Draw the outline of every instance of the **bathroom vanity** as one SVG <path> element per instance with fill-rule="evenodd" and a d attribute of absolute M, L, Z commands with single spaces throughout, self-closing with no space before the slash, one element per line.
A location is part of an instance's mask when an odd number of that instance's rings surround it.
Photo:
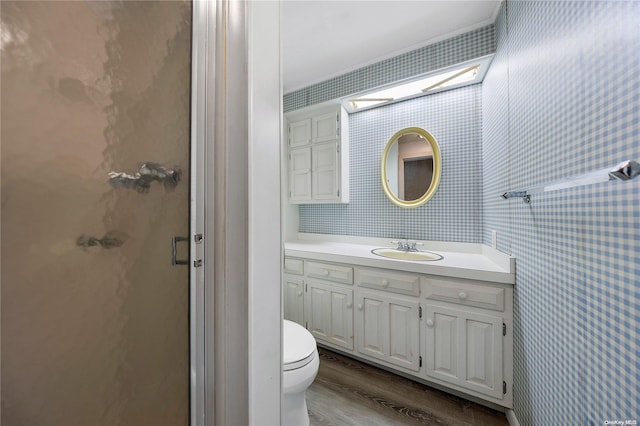
<path fill-rule="evenodd" d="M 382 247 L 394 247 L 388 239 L 345 237 L 300 233 L 296 241 L 286 242 L 283 275 L 285 318 L 305 326 L 314 336 L 319 344 L 423 382 L 479 400 L 508 408 L 512 408 L 513 360 L 513 285 L 515 281 L 515 259 L 481 244 L 424 242 L 420 249 L 435 252 L 444 257 L 439 261 L 416 261 L 392 259 L 375 255 L 372 250 Z"/>

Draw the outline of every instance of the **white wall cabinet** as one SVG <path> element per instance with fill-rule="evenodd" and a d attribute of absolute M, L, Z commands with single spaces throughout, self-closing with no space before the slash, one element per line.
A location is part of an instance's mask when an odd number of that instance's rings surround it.
<path fill-rule="evenodd" d="M 286 115 L 287 128 L 289 202 L 295 204 L 322 203 L 347 203 L 349 199 L 349 162 L 348 119 L 346 112 L 341 106 L 337 105 L 318 110 L 308 111 L 296 111 Z"/>
<path fill-rule="evenodd" d="M 283 289 L 285 303 L 285 318 L 301 323 L 312 333 L 319 343 L 362 359 L 411 375 L 419 380 L 440 385 L 498 405 L 512 408 L 513 356 L 513 337 L 511 331 L 513 320 L 513 290 L 510 285 L 436 276 L 297 258 L 285 258 Z"/>

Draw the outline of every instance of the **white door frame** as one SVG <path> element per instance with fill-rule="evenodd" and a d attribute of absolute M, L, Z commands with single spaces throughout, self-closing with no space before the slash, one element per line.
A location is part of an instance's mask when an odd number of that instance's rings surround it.
<path fill-rule="evenodd" d="M 193 0 L 192 81 L 192 123 L 191 260 L 203 259 L 202 267 L 191 266 L 191 425 L 223 424 L 279 425 L 281 416 L 282 344 L 281 268 L 282 262 L 280 177 L 282 96 L 280 72 L 280 1 Z M 201 233 L 204 237 L 203 244 L 196 244 L 192 236 Z"/>

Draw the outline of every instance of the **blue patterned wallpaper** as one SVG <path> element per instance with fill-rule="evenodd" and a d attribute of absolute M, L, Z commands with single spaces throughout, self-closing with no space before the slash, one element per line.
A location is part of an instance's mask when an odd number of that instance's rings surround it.
<path fill-rule="evenodd" d="M 350 204 L 299 205 L 300 231 L 315 233 L 464 242 L 481 242 L 482 220 L 481 183 L 481 87 L 480 84 L 421 97 L 349 115 L 350 141 Z M 434 196 L 423 206 L 413 209 L 401 209 L 391 202 L 382 189 L 380 169 L 381 156 L 387 142 L 394 133 L 405 127 L 421 127 L 430 132 L 439 144 L 443 161 L 441 183 Z"/>
<path fill-rule="evenodd" d="M 607 421 L 640 419 L 640 332 L 640 181 L 612 182 L 536 195 L 528 205 L 517 199 L 500 200 L 501 193 L 611 166 L 628 159 L 640 159 L 640 2 L 568 1 L 559 2 L 507 1 L 496 22 L 497 53 L 483 84 L 483 242 L 489 245 L 492 230 L 498 230 L 498 247 L 517 257 L 515 297 L 514 410 L 521 425 L 574 424 L 603 424 Z"/>

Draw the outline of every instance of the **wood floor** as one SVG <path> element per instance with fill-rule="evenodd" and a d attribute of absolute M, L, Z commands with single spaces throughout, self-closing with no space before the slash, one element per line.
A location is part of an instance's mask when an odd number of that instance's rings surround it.
<path fill-rule="evenodd" d="M 307 391 L 306 396 L 310 417 L 311 426 L 359 426 L 416 425 L 467 425 L 508 426 L 505 415 L 474 403 L 401 377 L 319 347 L 320 367 L 317 378 Z"/>

